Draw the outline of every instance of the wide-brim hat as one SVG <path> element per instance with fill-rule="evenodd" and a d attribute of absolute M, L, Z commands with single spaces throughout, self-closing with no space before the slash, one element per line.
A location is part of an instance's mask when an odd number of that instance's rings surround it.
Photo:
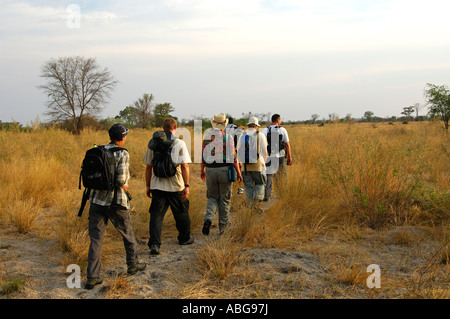
<path fill-rule="evenodd" d="M 253 124 L 259 127 L 260 125 L 259 126 L 259 122 L 258 118 L 254 117 L 251 117 L 249 120 L 249 121 L 247 125 Z"/>
<path fill-rule="evenodd" d="M 214 115 L 214 116 L 211 120 L 211 124 L 213 128 L 222 130 L 227 126 L 229 121 L 224 113 L 218 113 Z"/>

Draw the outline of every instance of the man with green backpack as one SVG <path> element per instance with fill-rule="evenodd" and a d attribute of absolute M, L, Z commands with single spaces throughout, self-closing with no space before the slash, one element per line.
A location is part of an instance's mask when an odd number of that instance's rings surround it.
<path fill-rule="evenodd" d="M 150 216 L 149 229 L 150 237 L 148 243 L 151 255 L 160 255 L 162 225 L 164 217 L 169 207 L 170 207 L 175 220 L 178 233 L 178 240 L 180 245 L 189 245 L 193 243 L 194 239 L 191 235 L 190 231 L 189 202 L 188 198 L 190 189 L 189 180 L 189 163 L 191 163 L 191 159 L 185 142 L 174 135 L 177 128 L 177 122 L 172 118 L 166 118 L 163 123 L 163 131 L 158 131 L 154 133 L 152 138 L 149 143 L 143 160 L 146 165 L 145 178 L 146 176 L 146 196 L 152 199 L 149 210 Z"/>

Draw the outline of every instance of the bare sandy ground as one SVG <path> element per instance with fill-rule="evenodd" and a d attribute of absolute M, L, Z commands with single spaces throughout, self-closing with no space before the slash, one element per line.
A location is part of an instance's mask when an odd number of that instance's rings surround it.
<path fill-rule="evenodd" d="M 346 240 L 323 236 L 309 243 L 304 251 L 284 251 L 279 249 L 259 248 L 246 249 L 242 252 L 245 257 L 236 271 L 254 277 L 254 285 L 249 284 L 240 288 L 236 285 L 237 298 L 391 298 L 418 297 L 413 292 L 424 294 L 431 291 L 426 297 L 447 297 L 449 289 L 448 266 L 440 264 L 438 260 L 433 260 L 440 246 L 428 237 L 426 231 L 411 227 L 397 227 L 379 234 L 369 235 L 357 240 Z M 123 253 L 114 255 L 103 267 L 104 283 L 91 290 L 83 289 L 86 278 L 82 273 L 81 288 L 68 289 L 66 281 L 69 275 L 62 264 L 64 253 L 59 250 L 56 241 L 40 238 L 32 233 L 20 234 L 12 228 L 0 229 L 0 278 L 25 278 L 22 290 L 11 295 L 0 294 L 0 298 L 31 299 L 88 299 L 121 298 L 233 298 L 233 291 L 225 293 L 216 286 L 208 284 L 196 266 L 196 252 L 204 247 L 209 240 L 217 240 L 217 230 L 213 229 L 209 238 L 196 232 L 194 245 L 180 246 L 175 238 L 165 238 L 159 256 L 151 256 L 143 238 L 139 240 L 141 261 L 147 263 L 147 269 L 132 276 L 123 276 L 127 283 L 127 289 L 114 293 L 112 287 L 119 277 L 127 271 Z M 343 277 L 351 275 L 352 265 L 369 265 L 377 262 L 382 270 L 382 289 L 369 289 L 365 283 L 367 275 L 362 271 L 359 282 L 347 283 Z M 404 244 L 398 244 L 398 232 L 407 232 L 416 239 Z"/>

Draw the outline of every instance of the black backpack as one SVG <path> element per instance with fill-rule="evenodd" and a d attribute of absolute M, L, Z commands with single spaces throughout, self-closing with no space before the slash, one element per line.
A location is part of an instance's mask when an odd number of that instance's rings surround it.
<path fill-rule="evenodd" d="M 250 135 L 244 133 L 245 135 L 243 136 L 244 140 L 244 149 L 245 151 L 244 164 L 251 164 L 256 163 L 259 158 L 259 135 L 258 137 L 259 131 L 256 131 L 256 136 L 255 134 L 256 142 L 256 159 L 255 156 L 255 152 L 251 149 L 250 140 Z"/>
<path fill-rule="evenodd" d="M 153 168 L 153 174 L 160 178 L 167 178 L 172 177 L 176 174 L 177 170 L 177 165 L 173 162 L 171 153 L 174 140 L 171 140 L 171 135 L 163 131 L 159 131 L 154 133 L 152 140 L 149 143 L 148 147 L 154 152 L 151 164 Z"/>
<path fill-rule="evenodd" d="M 268 128 L 267 138 L 268 146 L 267 145 L 268 156 L 270 156 L 273 150 L 274 152 L 278 152 L 284 149 L 285 147 L 285 142 L 283 142 L 283 135 L 279 132 L 278 131 L 272 132 L 272 128 L 270 125 Z M 275 138 L 274 144 L 272 144 L 272 134 L 274 134 L 278 135 L 278 138 Z M 279 129 L 279 126 L 274 127 Z"/>
<path fill-rule="evenodd" d="M 85 188 L 80 209 L 78 216 L 81 216 L 85 205 L 88 199 L 91 190 L 103 190 L 116 192 L 115 181 L 116 183 L 116 164 L 114 154 L 114 152 L 127 149 L 119 147 L 115 147 L 108 149 L 101 145 L 95 145 L 94 147 L 86 151 L 85 157 L 82 162 L 81 170 L 79 180 L 79 189 L 81 189 L 81 182 Z"/>
<path fill-rule="evenodd" d="M 256 139 L 256 153 L 252 150 L 252 146 L 250 144 L 251 138 L 250 140 L 250 135 L 246 133 L 243 133 L 241 138 L 243 139 L 244 153 L 244 162 L 245 173 L 247 173 L 247 164 L 252 164 L 257 163 L 258 160 L 260 155 L 259 152 L 259 131 L 256 131 L 255 137 Z"/>

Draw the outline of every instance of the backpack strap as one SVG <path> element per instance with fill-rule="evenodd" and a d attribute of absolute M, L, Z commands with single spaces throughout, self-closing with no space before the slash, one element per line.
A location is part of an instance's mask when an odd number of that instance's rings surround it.
<path fill-rule="evenodd" d="M 81 217 L 86 204 L 89 198 L 90 190 L 90 189 L 85 188 L 84 192 L 83 193 L 81 205 L 78 213 L 78 217 Z"/>
<path fill-rule="evenodd" d="M 257 159 L 259 158 L 259 144 L 260 146 L 259 137 L 259 131 L 256 131 L 256 145 Z"/>
<path fill-rule="evenodd" d="M 114 176 L 113 183 L 113 198 L 110 206 L 112 206 L 116 204 L 117 196 L 117 188 L 115 184 L 116 182 L 116 164 L 114 153 L 119 151 L 123 151 L 123 150 L 127 151 L 127 149 L 118 146 L 110 148 L 107 150 L 111 152 L 114 159 L 114 168 L 113 172 Z"/>
<path fill-rule="evenodd" d="M 246 148 L 246 144 L 249 143 L 249 136 L 246 131 L 245 133 L 244 131 L 243 135 L 244 139 L 244 148 L 245 146 Z M 247 175 L 247 167 L 246 158 L 244 161 L 244 174 Z M 244 156 L 246 156 L 245 153 Z M 245 152 L 245 148 L 244 149 Z"/>

